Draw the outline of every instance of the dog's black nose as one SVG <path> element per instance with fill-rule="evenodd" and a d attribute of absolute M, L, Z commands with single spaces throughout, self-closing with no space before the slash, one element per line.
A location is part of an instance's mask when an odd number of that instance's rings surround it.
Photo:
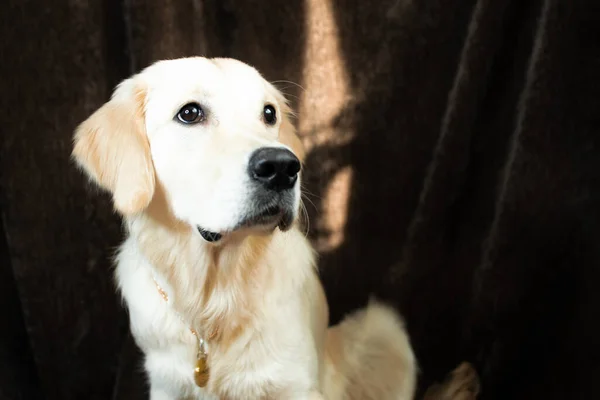
<path fill-rule="evenodd" d="M 300 162 L 296 156 L 291 151 L 281 148 L 266 147 L 257 149 L 251 156 L 249 162 L 248 172 L 251 178 L 265 186 L 268 190 L 281 191 L 291 189 L 294 185 L 296 181 L 301 167 Z"/>

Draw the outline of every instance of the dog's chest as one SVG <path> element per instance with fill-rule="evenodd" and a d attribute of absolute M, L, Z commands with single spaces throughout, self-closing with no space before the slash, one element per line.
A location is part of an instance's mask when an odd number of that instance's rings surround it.
<path fill-rule="evenodd" d="M 278 302 L 277 307 L 264 313 L 266 319 L 240 333 L 233 342 L 224 347 L 208 345 L 210 376 L 208 387 L 209 392 L 218 392 L 220 398 L 267 398 L 287 381 L 295 383 L 310 382 L 313 368 L 307 368 L 306 360 L 314 357 L 309 340 L 310 334 L 300 320 L 290 319 L 289 315 L 298 315 L 292 304 Z M 157 291 L 156 284 L 150 272 L 152 268 L 143 257 L 136 257 L 135 252 L 122 258 L 117 267 L 117 279 L 129 310 L 132 334 L 145 355 L 145 367 L 153 382 L 162 382 L 169 387 L 170 392 L 179 393 L 181 397 L 200 399 L 212 399 L 208 392 L 195 386 L 193 377 L 197 351 L 197 340 L 186 324 Z"/>
<path fill-rule="evenodd" d="M 310 380 L 305 361 L 297 358 L 311 358 L 310 346 L 306 345 L 306 336 L 301 337 L 301 329 L 294 330 L 289 329 L 295 322 L 279 319 L 283 322 L 281 328 L 267 332 L 246 331 L 241 333 L 234 342 L 225 347 L 208 345 L 210 376 L 207 391 L 197 387 L 194 382 L 193 375 L 196 358 L 196 343 L 195 338 L 174 312 L 163 304 L 157 304 L 157 308 L 152 314 L 152 323 L 147 323 L 150 313 L 145 315 L 146 322 L 133 322 L 137 317 L 132 313 L 132 331 L 146 355 L 146 368 L 149 374 L 162 376 L 169 385 L 173 385 L 172 390 L 194 399 L 239 398 L 251 399 L 271 398 L 287 380 L 287 385 Z M 215 398 L 210 393 L 219 394 Z"/>

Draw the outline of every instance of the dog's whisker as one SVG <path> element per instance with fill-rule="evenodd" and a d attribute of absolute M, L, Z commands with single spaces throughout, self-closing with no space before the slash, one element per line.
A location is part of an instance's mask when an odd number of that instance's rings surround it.
<path fill-rule="evenodd" d="M 284 87 L 278 88 L 279 92 L 286 96 L 292 96 L 298 98 L 298 96 L 293 93 L 295 92 L 287 92 L 288 89 L 292 89 L 293 91 L 293 87 L 291 86 L 288 86 Z"/>
<path fill-rule="evenodd" d="M 281 93 L 283 94 L 287 97 L 291 97 L 297 100 L 301 99 L 300 98 L 300 97 L 293 94 L 287 93 Z"/>
<path fill-rule="evenodd" d="M 302 215 L 303 213 L 306 223 L 304 235 L 307 239 L 310 231 L 310 222 L 309 215 L 303 200 L 300 201 Z"/>
<path fill-rule="evenodd" d="M 323 199 L 322 197 L 316 194 L 311 192 L 302 185 L 301 184 L 302 194 L 308 196 L 306 197 L 311 196 L 316 199 L 322 201 Z"/>
<path fill-rule="evenodd" d="M 305 196 L 304 195 L 303 200 L 304 200 L 308 201 L 313 207 L 317 212 L 318 210 L 318 209 L 314 202 L 309 198 Z"/>
<path fill-rule="evenodd" d="M 292 88 L 294 87 L 292 86 L 287 86 L 285 87 L 281 87 L 277 89 L 281 92 L 283 92 L 285 90 Z"/>
<path fill-rule="evenodd" d="M 274 84 L 281 83 L 288 83 L 293 85 L 296 86 L 304 91 L 306 91 L 306 89 L 302 86 L 299 84 L 292 81 L 286 80 L 275 80 L 277 81 L 272 81 L 269 83 L 276 85 Z"/>
<path fill-rule="evenodd" d="M 320 196 L 316 194 L 311 192 L 304 188 L 302 188 L 304 194 L 311 197 L 315 198 L 319 200 L 323 200 L 324 199 Z"/>

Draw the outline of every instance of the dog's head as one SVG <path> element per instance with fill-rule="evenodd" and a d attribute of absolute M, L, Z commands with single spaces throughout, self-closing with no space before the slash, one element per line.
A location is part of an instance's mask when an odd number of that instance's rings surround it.
<path fill-rule="evenodd" d="M 290 111 L 283 96 L 252 67 L 233 59 L 209 59 L 197 57 L 158 62 L 120 84 L 109 101 L 78 127 L 74 140 L 73 158 L 95 182 L 112 193 L 115 209 L 126 217 L 144 212 L 153 200 L 157 187 L 163 188 L 169 208 L 176 218 L 196 227 L 207 241 L 216 241 L 226 234 L 243 231 L 268 231 L 289 228 L 297 217 L 300 200 L 300 173 L 303 150 L 289 119 Z"/>

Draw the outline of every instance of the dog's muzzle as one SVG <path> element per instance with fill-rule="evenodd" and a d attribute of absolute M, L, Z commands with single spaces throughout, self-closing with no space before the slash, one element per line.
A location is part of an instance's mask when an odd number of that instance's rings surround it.
<path fill-rule="evenodd" d="M 288 230 L 292 225 L 295 217 L 294 208 L 294 189 L 298 181 L 301 164 L 299 160 L 291 151 L 282 148 L 264 147 L 254 151 L 250 158 L 247 171 L 253 185 L 250 203 L 236 225 L 231 231 L 250 228 L 265 229 L 278 228 L 283 231 Z M 218 242 L 224 236 L 220 233 L 209 231 L 199 226 L 197 228 L 201 236 L 208 242 Z"/>

